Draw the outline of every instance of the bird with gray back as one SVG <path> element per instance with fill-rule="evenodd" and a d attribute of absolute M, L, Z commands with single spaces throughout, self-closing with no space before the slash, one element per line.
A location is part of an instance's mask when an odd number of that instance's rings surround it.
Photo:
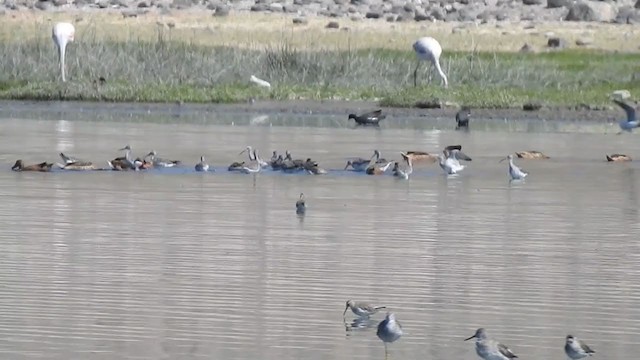
<path fill-rule="evenodd" d="M 359 317 L 368 317 L 376 313 L 381 309 L 385 309 L 387 306 L 373 306 L 365 302 L 358 302 L 351 300 L 347 300 L 345 309 L 343 313 L 343 318 L 349 308 L 352 312 Z"/>
<path fill-rule="evenodd" d="M 195 165 L 195 171 L 200 172 L 205 172 L 209 171 L 209 165 L 206 163 L 205 158 L 206 157 L 202 156 L 201 155 L 200 162 Z"/>
<path fill-rule="evenodd" d="M 566 343 L 564 348 L 565 352 L 569 358 L 573 360 L 577 360 L 585 357 L 590 356 L 596 352 L 590 348 L 587 344 L 572 335 L 566 335 Z"/>
<path fill-rule="evenodd" d="M 392 343 L 398 340 L 403 334 L 402 326 L 396 319 L 395 313 L 388 312 L 384 320 L 383 320 L 378 324 L 377 333 L 378 338 L 383 341 L 385 348 L 385 359 L 388 353 L 387 346 L 388 343 Z"/>
<path fill-rule="evenodd" d="M 476 352 L 478 356 L 484 360 L 509 360 L 518 358 L 507 346 L 489 338 L 488 337 L 485 328 L 478 328 L 474 335 L 464 340 L 466 341 L 475 338 L 476 340 Z"/>
<path fill-rule="evenodd" d="M 306 213 L 306 205 L 304 195 L 303 193 L 300 193 L 300 196 L 296 203 L 296 212 L 298 215 L 302 215 Z"/>

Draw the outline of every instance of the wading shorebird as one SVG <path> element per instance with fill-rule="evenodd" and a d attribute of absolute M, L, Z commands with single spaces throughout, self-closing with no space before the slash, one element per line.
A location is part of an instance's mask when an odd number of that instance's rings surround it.
<path fill-rule="evenodd" d="M 55 24 L 52 29 L 52 38 L 55 45 L 58 51 L 61 78 L 63 82 L 66 82 L 65 60 L 66 48 L 68 43 L 74 41 L 75 32 L 75 28 L 71 23 L 65 22 L 61 22 Z"/>
<path fill-rule="evenodd" d="M 247 151 L 250 161 L 256 161 L 259 165 L 261 168 L 265 168 L 269 166 L 269 163 L 268 163 L 261 158 L 258 154 L 257 150 L 251 147 L 252 146 L 247 146 L 244 150 L 239 153 L 242 154 Z"/>
<path fill-rule="evenodd" d="M 352 300 L 347 300 L 345 309 L 343 312 L 343 318 L 348 310 L 351 309 L 352 312 L 359 317 L 368 317 L 372 315 L 377 313 L 381 309 L 386 309 L 386 306 L 373 306 L 365 302 L 356 302 Z"/>
<path fill-rule="evenodd" d="M 550 157 L 546 155 L 539 151 L 534 150 L 531 150 L 527 151 L 520 151 L 515 153 L 518 158 L 527 159 L 549 159 Z"/>
<path fill-rule="evenodd" d="M 305 194 L 301 193 L 300 194 L 299 200 L 296 201 L 296 213 L 299 215 L 301 215 L 305 214 L 306 210 L 306 205 L 304 195 Z"/>
<path fill-rule="evenodd" d="M 581 359 L 585 357 L 590 356 L 596 352 L 591 349 L 588 345 L 575 337 L 571 335 L 566 335 L 566 343 L 564 348 L 565 352 L 570 359 L 575 360 Z"/>
<path fill-rule="evenodd" d="M 619 154 L 615 153 L 617 154 L 605 155 L 608 162 L 621 162 L 632 161 L 632 158 L 624 154 Z"/>
<path fill-rule="evenodd" d="M 382 113 L 382 109 L 377 110 L 362 114 L 361 115 L 351 114 L 348 115 L 348 120 L 354 119 L 357 125 L 361 125 L 368 126 L 366 125 L 375 126 L 379 126 L 380 121 L 386 118 L 386 115 Z"/>
<path fill-rule="evenodd" d="M 53 163 L 42 162 L 42 163 L 30 165 L 24 165 L 23 161 L 19 159 L 15 163 L 12 167 L 11 170 L 19 172 L 24 171 L 48 172 L 52 170 L 51 169 L 53 165 Z"/>
<path fill-rule="evenodd" d="M 195 171 L 200 172 L 205 172 L 209 171 L 209 165 L 206 163 L 204 155 L 200 157 L 200 162 L 195 165 Z"/>
<path fill-rule="evenodd" d="M 513 155 L 509 154 L 506 158 L 504 158 L 498 162 L 501 162 L 508 159 L 509 161 L 509 165 L 508 172 L 512 180 L 523 180 L 528 174 L 528 172 L 527 172 L 515 165 L 514 161 L 513 160 Z"/>
<path fill-rule="evenodd" d="M 423 37 L 413 43 L 413 48 L 416 54 L 418 62 L 414 71 L 414 86 L 417 86 L 417 75 L 419 66 L 422 61 L 426 61 L 430 62 L 430 68 L 435 67 L 443 82 L 444 88 L 448 88 L 448 80 L 446 75 L 442 69 L 439 60 L 442 53 L 442 48 L 439 42 L 435 39 L 431 37 Z M 430 71 L 429 80 L 431 77 L 431 73 Z"/>
<path fill-rule="evenodd" d="M 460 108 L 462 109 L 456 113 L 456 130 L 465 129 L 463 130 L 468 130 L 469 128 L 469 121 L 471 117 L 471 115 L 470 108 L 465 106 L 465 107 Z"/>
<path fill-rule="evenodd" d="M 403 334 L 402 325 L 397 321 L 394 313 L 388 312 L 384 320 L 378 324 L 377 333 L 378 338 L 383 341 L 385 348 L 385 360 L 388 354 L 387 344 L 392 343 L 398 340 Z"/>
<path fill-rule="evenodd" d="M 464 340 L 465 341 L 476 338 L 476 352 L 478 356 L 484 360 L 509 360 L 518 358 L 508 347 L 496 341 L 489 338 L 488 337 L 484 328 L 479 328 L 474 335 Z"/>
<path fill-rule="evenodd" d="M 636 111 L 634 107 L 628 103 L 624 101 L 616 99 L 612 101 L 622 108 L 626 112 L 627 119 L 619 121 L 619 126 L 621 130 L 618 135 L 623 133 L 624 131 L 631 132 L 635 128 L 639 127 L 640 124 L 636 117 Z"/>

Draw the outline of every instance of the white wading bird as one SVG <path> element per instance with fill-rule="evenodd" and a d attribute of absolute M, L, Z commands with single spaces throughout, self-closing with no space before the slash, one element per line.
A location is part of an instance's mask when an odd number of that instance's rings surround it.
<path fill-rule="evenodd" d="M 59 57 L 60 68 L 62 80 L 64 82 L 66 81 L 65 70 L 65 59 L 66 47 L 68 43 L 74 41 L 75 30 L 74 26 L 70 23 L 65 22 L 61 22 L 54 25 L 52 31 L 52 38 L 57 48 Z"/>

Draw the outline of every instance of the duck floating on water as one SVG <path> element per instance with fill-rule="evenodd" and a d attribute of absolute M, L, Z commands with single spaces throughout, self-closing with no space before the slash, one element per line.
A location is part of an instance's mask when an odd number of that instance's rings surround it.
<path fill-rule="evenodd" d="M 43 162 L 38 164 L 28 165 L 25 166 L 22 160 L 18 159 L 12 167 L 11 170 L 19 172 L 26 171 L 46 172 L 50 172 L 53 165 L 53 163 L 51 163 Z"/>
<path fill-rule="evenodd" d="M 147 159 L 145 158 L 150 158 L 150 162 L 152 163 L 154 167 L 173 167 L 178 165 L 182 162 L 179 160 L 168 160 L 157 157 L 157 154 L 155 150 L 151 150 L 143 159 L 143 161 Z"/>
<path fill-rule="evenodd" d="M 617 154 L 606 155 L 606 158 L 608 162 L 623 162 L 632 161 L 632 159 L 631 157 L 624 154 L 619 154 L 615 153 Z"/>
<path fill-rule="evenodd" d="M 102 170 L 95 167 L 93 163 L 88 161 L 84 161 L 74 157 L 68 156 L 61 152 L 59 155 L 63 161 L 63 164 L 57 164 L 58 167 L 64 170 L 81 171 Z"/>
<path fill-rule="evenodd" d="M 527 151 L 520 151 L 515 153 L 518 158 L 527 159 L 549 159 L 550 157 L 546 155 L 539 151 L 534 150 L 531 150 Z"/>

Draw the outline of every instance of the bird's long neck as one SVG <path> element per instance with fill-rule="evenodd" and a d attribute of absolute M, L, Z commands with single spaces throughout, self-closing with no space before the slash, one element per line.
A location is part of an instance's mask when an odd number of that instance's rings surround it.
<path fill-rule="evenodd" d="M 443 79 L 445 87 L 448 87 L 448 79 L 442 68 L 438 59 L 437 58 L 434 62 L 435 67 L 442 79 Z"/>

